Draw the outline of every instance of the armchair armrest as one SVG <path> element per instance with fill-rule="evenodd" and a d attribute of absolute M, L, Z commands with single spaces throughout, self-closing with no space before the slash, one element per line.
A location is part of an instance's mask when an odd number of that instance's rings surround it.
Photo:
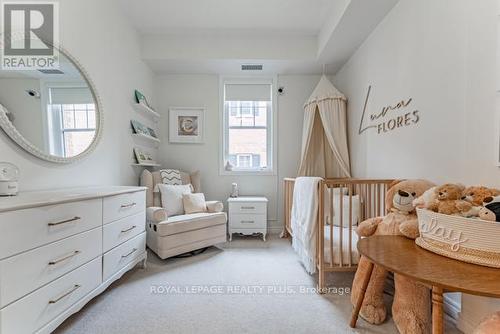
<path fill-rule="evenodd" d="M 224 207 L 223 203 L 219 201 L 206 201 L 206 203 L 207 209 L 209 213 L 214 213 L 221 212 L 223 211 Z"/>
<path fill-rule="evenodd" d="M 168 219 L 168 215 L 166 209 L 165 209 L 161 207 L 150 207 L 146 209 L 146 218 L 148 222 L 157 223 L 164 221 Z"/>

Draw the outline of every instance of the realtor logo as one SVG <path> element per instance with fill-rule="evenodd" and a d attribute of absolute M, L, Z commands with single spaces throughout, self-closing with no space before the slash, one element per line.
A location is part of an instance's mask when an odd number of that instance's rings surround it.
<path fill-rule="evenodd" d="M 57 48 L 59 35 L 58 26 L 58 2 L 51 2 L 1 1 L 2 15 L 2 52 L 1 67 L 5 70 L 28 70 L 51 69 L 58 68 L 58 50 Z"/>

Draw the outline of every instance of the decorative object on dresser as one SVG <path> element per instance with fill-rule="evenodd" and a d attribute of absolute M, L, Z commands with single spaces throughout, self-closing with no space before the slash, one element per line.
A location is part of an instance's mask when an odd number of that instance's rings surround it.
<path fill-rule="evenodd" d="M 230 198 L 228 199 L 229 213 L 229 239 L 231 242 L 233 233 L 239 233 L 245 235 L 251 235 L 257 233 L 262 234 L 263 240 L 266 241 L 267 229 L 267 198 L 263 197 L 253 197 L 241 196 L 243 197 Z"/>
<path fill-rule="evenodd" d="M 59 47 L 59 62 L 63 71 L 23 71 L 23 81 L 12 75 L 11 71 L 0 69 L 0 76 L 2 80 L 0 87 L 0 126 L 3 130 L 16 144 L 29 153 L 41 159 L 56 163 L 69 163 L 79 160 L 93 151 L 97 145 L 102 134 L 104 117 L 101 103 L 95 87 L 86 72 L 78 61 L 67 52 Z"/>
<path fill-rule="evenodd" d="M 205 108 L 181 108 L 177 107 L 169 109 L 169 141 L 172 143 L 204 143 L 204 124 Z"/>
<path fill-rule="evenodd" d="M 230 197 L 233 198 L 237 198 L 239 196 L 239 192 L 238 185 L 237 183 L 232 183 L 232 188 Z"/>
<path fill-rule="evenodd" d="M 96 187 L 88 188 L 20 193 L 18 197 L 0 198 L 0 334 L 50 333 L 72 314 L 78 311 L 91 299 L 104 291 L 110 284 L 140 262 L 144 268 L 146 263 L 145 202 L 146 196 L 144 187 Z"/>
<path fill-rule="evenodd" d="M 0 196 L 12 196 L 17 195 L 18 191 L 18 183 L 19 171 L 18 167 L 10 163 L 6 162 L 0 162 Z"/>
<path fill-rule="evenodd" d="M 167 180 L 162 177 L 162 171 L 151 172 L 145 169 L 141 176 L 141 185 L 147 187 L 146 195 L 147 211 L 147 244 L 150 249 L 163 259 L 222 243 L 227 241 L 226 214 L 223 210 L 223 204 L 218 201 L 205 201 L 206 211 L 189 214 L 185 214 L 182 194 L 201 193 L 200 176 L 198 171 L 190 174 L 180 171 L 180 178 L 182 185 L 163 184 Z M 174 191 L 173 187 L 179 187 L 180 191 Z M 174 211 L 174 215 L 169 214 L 169 210 Z"/>

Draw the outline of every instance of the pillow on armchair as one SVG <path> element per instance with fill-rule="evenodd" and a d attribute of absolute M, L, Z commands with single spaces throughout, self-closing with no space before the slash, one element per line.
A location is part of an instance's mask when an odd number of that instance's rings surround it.
<path fill-rule="evenodd" d="M 175 185 L 157 184 L 161 194 L 161 198 L 162 206 L 167 212 L 168 216 L 180 215 L 184 214 L 183 195 L 186 194 L 190 194 L 192 191 L 192 184 L 182 185 Z"/>
<path fill-rule="evenodd" d="M 207 207 L 204 194 L 202 193 L 190 193 L 188 194 L 183 194 L 183 200 L 184 210 L 185 214 L 198 213 L 203 212 L 207 212 Z"/>

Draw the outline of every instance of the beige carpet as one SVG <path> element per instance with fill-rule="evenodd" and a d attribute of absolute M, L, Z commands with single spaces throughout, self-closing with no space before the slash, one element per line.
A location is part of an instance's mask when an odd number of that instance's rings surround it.
<path fill-rule="evenodd" d="M 221 249 L 211 248 L 202 254 L 191 258 L 162 261 L 153 254 L 149 256 L 147 270 L 134 269 L 60 326 L 56 333 L 90 333 L 94 334 L 133 333 L 291 333 L 397 333 L 391 320 L 380 326 L 372 326 L 360 319 L 355 331 L 348 326 L 351 309 L 348 295 L 331 294 L 322 296 L 306 289 L 315 287 L 316 278 L 308 275 L 300 265 L 288 241 L 272 237 L 266 243 L 254 237 L 239 238 L 235 236 L 232 243 L 224 244 Z M 351 287 L 353 273 L 328 274 L 329 286 L 339 289 Z M 457 333 L 456 329 L 450 327 L 447 333 Z M 156 294 L 150 291 L 156 288 Z"/>

